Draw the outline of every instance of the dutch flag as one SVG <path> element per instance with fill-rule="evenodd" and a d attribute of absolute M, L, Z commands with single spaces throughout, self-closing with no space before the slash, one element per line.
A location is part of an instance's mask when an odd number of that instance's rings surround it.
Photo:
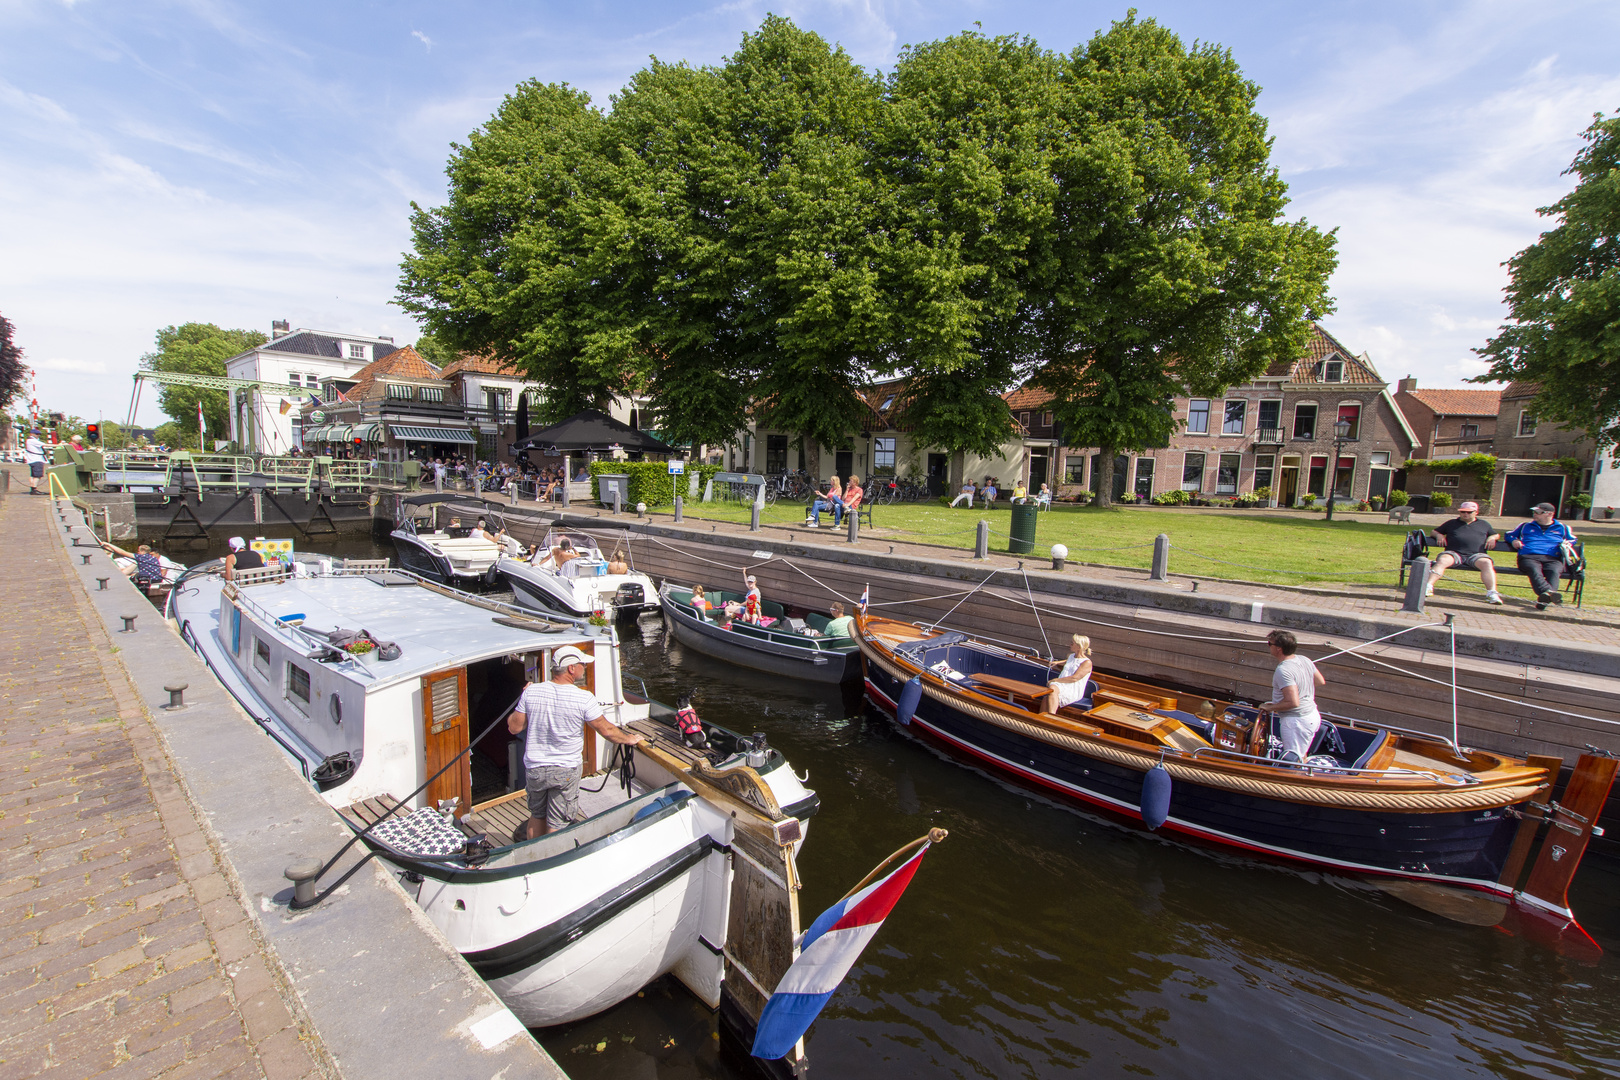
<path fill-rule="evenodd" d="M 926 840 L 912 857 L 888 875 L 831 906 L 802 936 L 801 953 L 784 975 L 761 1014 L 751 1055 L 769 1060 L 785 1057 L 811 1025 L 906 889 L 931 843 Z"/>
<path fill-rule="evenodd" d="M 863 590 L 863 594 L 858 603 L 858 607 L 861 613 L 866 613 L 869 605 L 869 596 L 870 588 L 868 583 Z"/>

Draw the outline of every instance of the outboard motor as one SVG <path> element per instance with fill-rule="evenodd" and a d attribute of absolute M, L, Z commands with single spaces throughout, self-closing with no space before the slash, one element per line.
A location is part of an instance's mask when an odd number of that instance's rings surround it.
<path fill-rule="evenodd" d="M 619 584 L 614 595 L 614 605 L 616 609 L 620 609 L 633 607 L 637 608 L 645 606 L 646 599 L 644 587 L 640 583 L 627 582 Z"/>
<path fill-rule="evenodd" d="M 748 766 L 757 770 L 764 767 L 769 759 L 769 748 L 766 734 L 762 732 L 755 732 L 750 740 L 744 740 L 748 743 L 745 753 L 745 761 Z"/>

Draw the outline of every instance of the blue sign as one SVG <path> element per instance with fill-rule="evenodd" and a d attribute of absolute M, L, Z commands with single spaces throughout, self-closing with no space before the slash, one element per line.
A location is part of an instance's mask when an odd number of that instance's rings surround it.
<path fill-rule="evenodd" d="M 667 461 L 668 475 L 683 475 L 685 470 L 685 462 L 672 459 Z"/>

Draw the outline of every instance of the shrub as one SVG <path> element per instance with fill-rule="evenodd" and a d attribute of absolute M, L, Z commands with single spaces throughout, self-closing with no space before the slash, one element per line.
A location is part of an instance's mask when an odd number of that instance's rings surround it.
<path fill-rule="evenodd" d="M 1192 493 L 1179 489 L 1172 489 L 1154 497 L 1152 501 L 1155 505 L 1168 506 L 1176 506 L 1188 504 L 1192 499 Z"/>
<path fill-rule="evenodd" d="M 1388 506 L 1395 507 L 1409 505 L 1410 499 L 1408 493 L 1403 490 L 1395 489 L 1390 492 L 1388 498 Z"/>
<path fill-rule="evenodd" d="M 1441 491 L 1436 491 L 1431 494 L 1431 507 L 1435 509 L 1449 508 L 1452 504 L 1452 498 L 1449 493 Z"/>
<path fill-rule="evenodd" d="M 1593 501 L 1591 495 L 1587 493 L 1578 493 L 1570 497 L 1570 504 L 1577 509 L 1584 511 L 1590 509 Z"/>
<path fill-rule="evenodd" d="M 1234 500 L 1233 505 L 1240 508 L 1251 508 L 1260 505 L 1263 500 L 1256 492 L 1248 492 L 1240 495 Z"/>
<path fill-rule="evenodd" d="M 1356 505 L 1356 510 L 1360 512 L 1366 512 L 1372 510 L 1373 508 L 1367 500 L 1362 500 Z"/>
<path fill-rule="evenodd" d="M 1307 492 L 1300 498 L 1300 505 L 1307 508 L 1313 507 L 1317 498 L 1315 494 Z"/>
<path fill-rule="evenodd" d="M 1257 501 L 1269 503 L 1274 496 L 1273 490 L 1270 486 L 1265 486 L 1254 489 L 1251 493 Z"/>
<path fill-rule="evenodd" d="M 601 474 L 629 476 L 628 504 L 631 509 L 638 503 L 644 503 L 648 506 L 671 506 L 676 494 L 686 495 L 688 480 L 687 475 L 676 477 L 668 473 L 667 464 L 662 461 L 622 462 L 592 462 L 588 468 L 592 478 L 592 498 L 599 501 L 599 490 L 594 479 Z M 688 463 L 688 472 L 697 471 L 700 491 L 704 482 L 715 473 L 723 470 L 718 466 L 699 465 Z"/>

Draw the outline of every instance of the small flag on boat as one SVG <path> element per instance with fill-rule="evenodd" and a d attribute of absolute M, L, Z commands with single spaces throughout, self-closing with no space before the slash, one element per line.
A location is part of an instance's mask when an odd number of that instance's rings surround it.
<path fill-rule="evenodd" d="M 910 882 L 928 848 L 948 835 L 944 829 L 932 829 L 915 853 L 899 867 L 877 881 L 850 894 L 822 913 L 801 937 L 801 951 L 782 978 L 760 1016 L 751 1053 L 757 1058 L 774 1059 L 785 1057 L 811 1025 L 882 924 Z M 877 867 L 879 871 L 906 848 Z"/>
<path fill-rule="evenodd" d="M 869 584 L 863 589 L 863 593 L 858 603 L 858 608 L 863 614 L 867 611 L 869 604 L 869 595 L 870 589 Z"/>

